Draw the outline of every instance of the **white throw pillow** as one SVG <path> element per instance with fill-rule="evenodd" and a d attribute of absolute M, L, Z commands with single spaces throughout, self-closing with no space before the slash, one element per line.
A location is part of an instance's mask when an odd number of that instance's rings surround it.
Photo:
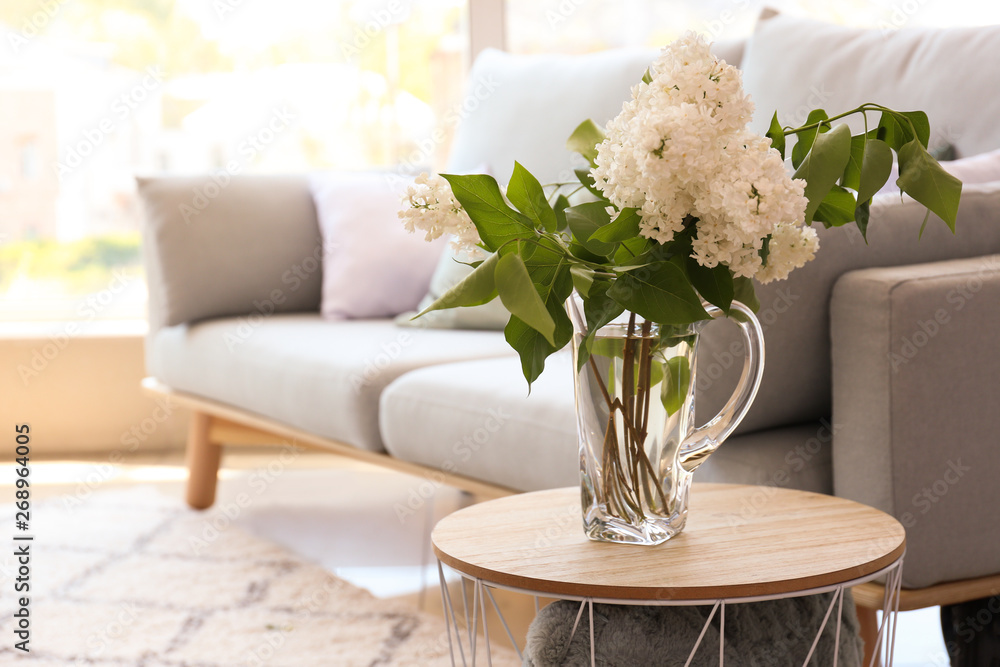
<path fill-rule="evenodd" d="M 387 171 L 377 172 L 326 172 L 312 176 L 310 182 L 323 242 L 323 270 L 321 312 L 324 318 L 334 320 L 390 317 L 415 308 L 427 291 L 432 276 L 447 242 L 444 238 L 428 243 L 421 234 L 412 234 L 406 231 L 397 215 L 407 187 L 414 178 Z"/>

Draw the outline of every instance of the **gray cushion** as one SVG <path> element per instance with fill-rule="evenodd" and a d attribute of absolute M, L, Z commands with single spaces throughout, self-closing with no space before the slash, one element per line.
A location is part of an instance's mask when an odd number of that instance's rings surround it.
<path fill-rule="evenodd" d="M 1000 251 L 1000 184 L 965 185 L 955 236 L 939 219 L 931 218 L 921 240 L 918 234 L 926 209 L 908 198 L 901 202 L 898 195 L 877 195 L 871 209 L 868 247 L 854 226 L 819 231 L 821 246 L 815 260 L 792 273 L 788 279 L 757 287 L 762 306 L 759 316 L 765 333 L 766 356 L 764 377 L 758 396 L 737 433 L 745 433 L 781 426 L 816 421 L 830 414 L 831 380 L 829 303 L 834 283 L 843 273 L 862 268 L 901 265 L 975 256 Z M 734 324 L 715 323 L 707 327 L 701 337 L 698 362 L 699 420 L 711 416 L 731 393 L 742 364 L 742 346 Z"/>
<path fill-rule="evenodd" d="M 379 421 L 386 450 L 400 459 L 446 469 L 522 491 L 577 485 L 579 481 L 579 448 L 576 428 L 571 355 L 564 351 L 551 357 L 542 376 L 533 384 L 530 396 L 516 358 L 500 358 L 423 368 L 398 378 L 382 392 Z M 695 480 L 778 485 L 830 494 L 832 487 L 830 465 L 830 429 L 822 423 L 816 423 L 731 438 L 695 474 Z"/>
<path fill-rule="evenodd" d="M 545 373 L 533 384 L 530 396 L 517 358 L 492 359 L 425 368 L 400 377 L 382 392 L 379 420 L 386 449 L 397 458 L 451 471 L 522 491 L 578 485 L 578 447 L 576 433 L 571 355 L 564 351 L 547 360 Z"/>
<path fill-rule="evenodd" d="M 278 312 L 319 311 L 321 276 L 321 239 L 314 206 L 306 177 L 233 176 L 174 177 L 137 179 L 145 214 L 144 237 L 149 275 L 151 329 L 214 317 L 248 314 L 272 307 Z"/>
<path fill-rule="evenodd" d="M 947 262 L 851 272 L 838 281 L 832 301 L 834 420 L 838 424 L 833 457 L 836 494 L 870 504 L 896 516 L 907 529 L 908 550 L 903 574 L 905 587 L 923 587 L 946 581 L 1000 573 L 1000 514 L 997 510 L 997 476 L 1000 469 L 996 412 L 1000 402 L 1000 255 Z"/>
<path fill-rule="evenodd" d="M 825 494 L 833 494 L 833 481 L 831 457 L 834 432 L 840 429 L 824 418 L 820 421 L 731 437 L 695 472 L 695 482 L 735 483 L 798 489 Z M 766 497 L 766 491 L 762 491 L 762 497 Z"/>
<path fill-rule="evenodd" d="M 388 320 L 324 321 L 317 315 L 277 315 L 266 318 L 225 319 L 161 329 L 149 340 L 149 372 L 173 388 L 229 404 L 319 435 L 372 451 L 383 450 L 378 430 L 377 403 L 383 388 L 403 373 L 428 365 L 477 358 L 513 354 L 500 333 L 397 328 Z"/>
<path fill-rule="evenodd" d="M 752 129 L 764 133 L 775 109 L 784 125 L 803 123 L 809 110 L 822 107 L 831 115 L 852 109 L 866 102 L 876 102 L 900 110 L 926 110 L 933 130 L 932 144 L 953 143 L 960 157 L 1000 148 L 1000 127 L 994 120 L 1000 113 L 1000 98 L 982 77 L 971 73 L 1000 72 L 1000 25 L 949 29 L 854 29 L 781 14 L 759 22 L 754 34 L 748 41 L 742 66 L 746 90 L 752 95 L 756 108 Z M 865 126 L 858 119 L 851 123 L 858 132 Z M 877 113 L 870 120 L 877 122 Z"/>

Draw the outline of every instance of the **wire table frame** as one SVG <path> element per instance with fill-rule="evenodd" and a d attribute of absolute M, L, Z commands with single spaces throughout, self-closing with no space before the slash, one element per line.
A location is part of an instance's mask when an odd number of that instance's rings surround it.
<path fill-rule="evenodd" d="M 906 534 L 895 519 L 877 510 L 842 499 L 796 491 L 771 489 L 770 504 L 762 505 L 741 534 L 727 507 L 734 508 L 764 488 L 738 485 L 696 484 L 692 502 L 692 520 L 683 534 L 656 548 L 590 542 L 582 535 L 578 489 L 559 489 L 497 499 L 461 510 L 440 521 L 431 538 L 436 552 L 451 665 L 477 665 L 477 638 L 482 628 L 486 666 L 494 664 L 486 615 L 491 612 L 498 619 L 519 659 L 524 656 L 492 591 L 499 589 L 532 596 L 537 614 L 541 597 L 580 602 L 570 636 L 574 637 L 582 621 L 589 624 L 591 666 L 596 667 L 594 604 L 712 607 L 684 665 L 690 666 L 715 618 L 719 625 L 719 665 L 724 665 L 726 606 L 787 598 L 833 593 L 802 665 L 809 666 L 836 607 L 837 616 L 833 655 L 819 663 L 837 666 L 845 591 L 854 586 L 884 577 L 883 613 L 869 667 L 892 667 Z M 815 542 L 819 532 L 838 537 L 850 529 L 850 545 Z M 461 595 L 455 598 L 448 586 L 446 568 L 460 575 Z M 784 563 L 765 567 L 774 548 L 784 549 Z M 683 569 L 694 553 L 701 556 L 690 573 Z M 616 568 L 613 564 L 618 557 L 625 557 L 634 567 Z M 567 502 L 574 502 L 577 524 L 563 520 L 574 513 Z M 662 573 L 650 575 L 650 564 L 662 566 Z M 711 566 L 725 563 L 727 572 L 714 572 Z M 546 524 L 555 519 L 560 528 L 554 533 Z M 810 517 L 822 524 L 809 531 Z M 775 537 L 775 530 L 783 528 L 790 533 Z M 706 513 L 703 521 L 694 520 L 700 510 Z M 471 602 L 466 582 L 471 582 Z"/>

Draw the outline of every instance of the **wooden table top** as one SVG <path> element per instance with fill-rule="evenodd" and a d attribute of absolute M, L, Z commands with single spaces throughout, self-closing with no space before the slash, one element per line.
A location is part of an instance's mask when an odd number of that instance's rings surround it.
<path fill-rule="evenodd" d="M 467 507 L 440 520 L 431 536 L 436 556 L 449 567 L 490 583 L 558 596 L 634 600 L 702 600 L 780 595 L 838 584 L 870 575 L 895 562 L 905 551 L 905 530 L 894 518 L 869 506 L 827 495 L 770 487 L 721 484 L 693 484 L 686 530 L 659 546 L 645 546 L 595 542 L 583 535 L 580 489 L 576 487 L 513 495 Z"/>

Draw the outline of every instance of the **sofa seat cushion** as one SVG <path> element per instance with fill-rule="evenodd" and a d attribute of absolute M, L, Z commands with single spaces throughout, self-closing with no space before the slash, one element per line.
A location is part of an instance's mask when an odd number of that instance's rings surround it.
<path fill-rule="evenodd" d="M 828 419 L 731 437 L 695 472 L 695 482 L 748 484 L 769 487 L 792 488 L 811 492 L 833 494 L 832 447 L 834 433 L 837 429 Z M 769 497 L 766 490 L 762 490 L 762 497 Z"/>
<path fill-rule="evenodd" d="M 497 358 L 428 367 L 403 375 L 382 391 L 380 422 L 385 448 L 395 457 L 522 491 L 579 485 L 579 449 L 576 429 L 571 355 L 567 351 L 551 356 L 529 395 L 517 358 Z M 732 437 L 695 473 L 695 481 L 774 485 L 832 494 L 831 451 L 832 427 L 825 421 Z"/>
<path fill-rule="evenodd" d="M 318 313 L 213 320 L 193 325 L 181 325 L 158 330 L 149 341 L 148 366 L 153 376 L 175 389 L 225 403 L 327 438 L 372 451 L 383 451 L 378 426 L 378 401 L 383 389 L 400 375 L 429 365 L 514 354 L 500 332 L 459 331 L 399 328 L 389 320 L 323 321 Z"/>
<path fill-rule="evenodd" d="M 380 416 L 383 441 L 389 453 L 400 459 L 441 469 L 521 491 L 530 491 L 578 484 L 578 449 L 575 420 L 571 355 L 565 350 L 550 357 L 540 378 L 533 384 L 530 395 L 517 357 L 499 358 L 428 367 L 404 375 L 388 386 L 382 394 Z"/>

